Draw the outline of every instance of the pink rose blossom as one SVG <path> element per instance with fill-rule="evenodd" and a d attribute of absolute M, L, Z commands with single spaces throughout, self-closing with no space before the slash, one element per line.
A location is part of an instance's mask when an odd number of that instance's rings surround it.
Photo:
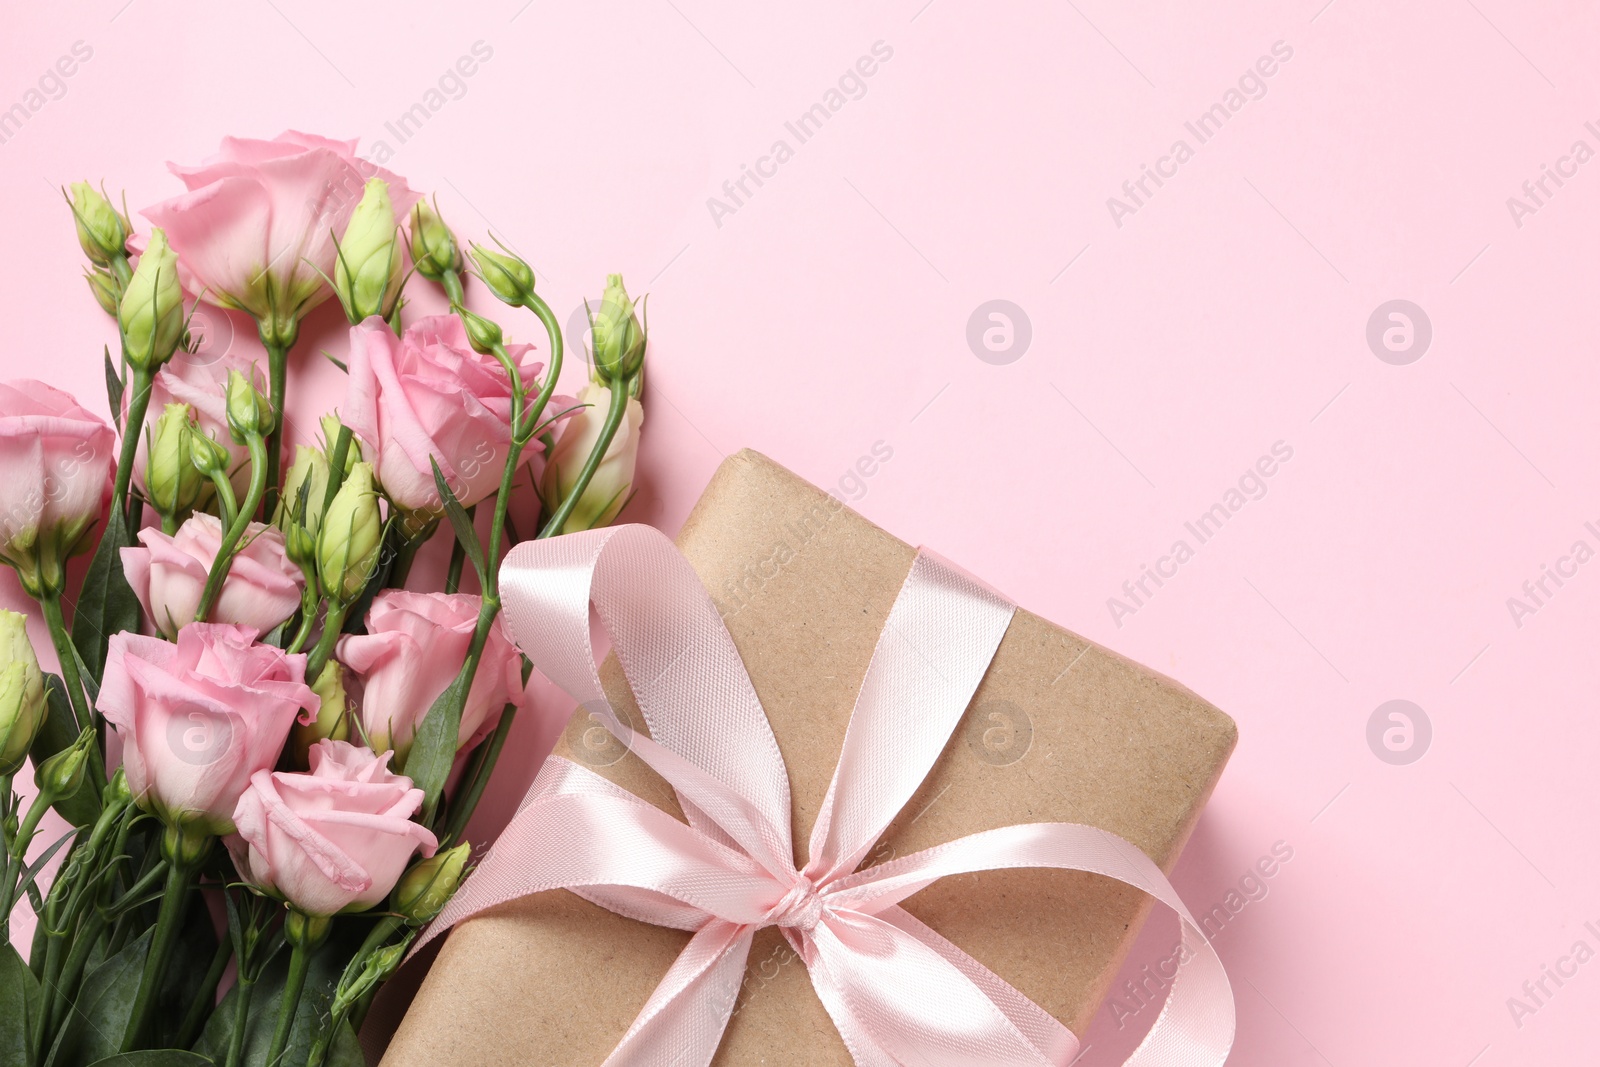
<path fill-rule="evenodd" d="M 233 813 L 238 836 L 227 841 L 236 866 L 246 879 L 307 915 L 320 916 L 369 909 L 385 899 L 418 849 L 431 856 L 438 845 L 434 833 L 410 819 L 423 804 L 424 791 L 414 788 L 410 779 L 387 771 L 389 753 L 379 754 L 341 741 L 322 740 L 309 750 L 310 773 L 257 771 Z"/>
<path fill-rule="evenodd" d="M 436 699 L 453 680 L 465 658 L 479 613 L 480 597 L 466 594 L 423 593 L 389 590 L 376 595 L 367 617 L 367 634 L 341 637 L 336 657 L 362 679 L 361 716 L 368 741 L 378 750 L 392 748 L 404 758 L 420 723 Z M 495 619 L 460 720 L 458 747 L 473 744 L 493 730 L 506 704 L 522 705 L 525 698 L 520 655 L 507 635 L 502 617 Z"/>
<path fill-rule="evenodd" d="M 179 631 L 176 643 L 124 632 L 110 638 L 105 675 L 96 705 L 122 737 L 128 784 L 140 805 L 170 821 L 195 825 L 210 833 L 230 833 L 234 808 L 254 773 L 274 766 L 296 717 L 310 722 L 320 702 L 304 681 L 306 658 L 255 642 L 257 631 L 236 625 L 192 623 Z"/>
<path fill-rule="evenodd" d="M 104 420 L 81 407 L 72 396 L 39 381 L 21 380 L 0 383 L 0 555 L 22 564 L 39 552 L 41 538 L 56 538 L 56 550 L 63 559 L 101 513 L 109 488 L 108 479 L 116 445 L 114 432 Z"/>
<path fill-rule="evenodd" d="M 454 316 L 433 316 L 416 321 L 398 338 L 376 317 L 351 329 L 348 396 L 342 415 L 373 459 L 384 494 L 405 511 L 437 512 L 442 504 L 431 471 L 430 457 L 437 462 L 449 487 L 466 507 L 497 491 L 510 441 L 511 386 L 507 373 L 494 357 L 473 352 L 461 322 Z M 522 360 L 530 345 L 506 345 L 525 383 L 534 380 L 543 365 Z M 526 461 L 542 450 L 536 440 L 522 452 Z M 552 413 L 562 410 L 552 399 Z"/>
<path fill-rule="evenodd" d="M 137 536 L 144 546 L 120 549 L 126 578 L 150 619 L 170 639 L 194 618 L 224 533 L 219 518 L 198 512 L 185 521 L 173 537 L 154 527 L 142 529 Z M 289 618 L 300 605 L 304 579 L 300 569 L 287 558 L 283 534 L 275 527 L 250 522 L 208 621 L 236 624 L 267 633 Z"/>
<path fill-rule="evenodd" d="M 330 294 L 321 276 L 333 276 L 337 236 L 343 233 L 370 177 L 385 179 L 398 217 L 402 219 L 418 198 L 404 180 L 354 155 L 357 141 L 345 142 L 289 131 L 270 141 L 225 137 L 218 153 L 198 166 L 168 165 L 185 184 L 189 192 L 145 209 L 143 214 L 166 231 L 171 247 L 177 252 L 185 287 L 217 306 L 245 309 L 277 337 L 291 337 L 299 318 Z"/>

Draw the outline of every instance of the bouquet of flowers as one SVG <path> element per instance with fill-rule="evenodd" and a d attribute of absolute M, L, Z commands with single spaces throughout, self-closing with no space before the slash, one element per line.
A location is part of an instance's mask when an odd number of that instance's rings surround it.
<path fill-rule="evenodd" d="M 419 931 L 448 901 L 471 862 L 464 831 L 502 750 L 532 669 L 510 642 L 499 614 L 499 560 L 518 534 L 507 508 L 518 489 L 534 501 L 538 538 L 610 523 L 629 498 L 638 449 L 646 331 L 618 275 L 590 314 L 590 380 L 577 399 L 556 395 L 564 339 L 527 263 L 505 248 L 461 247 L 438 213 L 400 178 L 355 156 L 353 144 L 289 132 L 272 141 L 230 139 L 203 165 L 172 168 L 189 191 L 143 211 L 153 228 L 134 234 L 128 213 L 82 182 L 68 196 L 93 295 L 119 327 L 121 357 L 104 356 L 113 428 L 68 395 L 34 380 L 0 384 L 0 554 L 43 614 L 60 674 L 42 673 L 20 614 L 0 613 L 0 919 L 0 1062 L 9 1067 L 361 1064 L 354 1028 Z M 286 447 L 291 358 L 305 315 L 332 294 L 350 322 L 345 404 L 320 420 L 320 442 Z M 200 302 L 249 315 L 265 349 L 265 366 L 232 352 L 202 360 L 192 318 Z M 463 302 L 469 272 L 503 304 L 535 314 L 549 343 L 546 365 Z M 416 551 L 445 524 L 454 542 L 442 591 L 405 589 Z M 440 286 L 451 313 L 406 321 L 406 287 Z M 10 915 L 25 902 L 38 917 L 28 960 L 10 946 Z M 47 847 L 31 848 L 51 808 L 72 827 Z M 79 589 L 68 597 L 68 559 L 94 550 Z M 36 790 L 24 798 L 12 783 L 31 756 Z M 469 564 L 478 593 L 458 592 Z"/>

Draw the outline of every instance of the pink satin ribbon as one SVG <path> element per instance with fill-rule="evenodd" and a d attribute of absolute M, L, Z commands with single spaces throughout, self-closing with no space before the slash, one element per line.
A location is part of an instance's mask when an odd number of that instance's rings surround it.
<path fill-rule="evenodd" d="M 776 924 L 806 966 L 815 989 L 859 1067 L 1060 1067 L 1078 1056 L 1079 1039 L 1045 1011 L 898 905 L 939 878 L 971 871 L 1041 867 L 1094 872 L 1135 886 L 1178 912 L 1186 951 L 1157 1022 L 1127 1063 L 1139 1067 L 1215 1067 L 1225 1060 L 1234 1036 L 1234 1002 L 1220 960 L 1162 872 L 1130 842 L 1095 827 L 1060 823 L 1017 825 L 976 834 L 858 871 L 857 867 L 935 763 L 960 720 L 1009 624 L 1015 606 L 937 557 L 921 551 L 897 597 L 863 680 L 833 779 L 815 825 L 805 870 L 795 867 L 788 774 L 762 707 L 720 615 L 690 566 L 666 537 L 648 526 L 624 526 L 517 545 L 501 573 L 508 620 L 517 643 L 537 666 L 677 790 L 687 825 L 570 760 L 550 758 L 496 846 L 423 936 L 418 947 L 484 908 L 559 887 L 637 921 L 694 932 L 604 1067 L 707 1067 L 735 1008 L 754 931 Z M 590 637 L 591 600 L 638 700 L 651 736 L 633 731 L 615 715 L 603 694 Z"/>

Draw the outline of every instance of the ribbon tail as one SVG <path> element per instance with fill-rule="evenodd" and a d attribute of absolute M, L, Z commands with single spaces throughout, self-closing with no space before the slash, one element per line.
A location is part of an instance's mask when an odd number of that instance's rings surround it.
<path fill-rule="evenodd" d="M 1070 1064 L 1079 1055 L 1080 1041 L 1074 1033 L 1047 1012 L 953 943 L 900 907 L 894 906 L 879 914 L 879 918 L 922 942 L 949 962 L 983 992 L 1047 1061 L 1053 1064 Z"/>
<path fill-rule="evenodd" d="M 1034 867 L 1085 871 L 1116 879 L 1143 891 L 1175 911 L 1181 920 L 1183 951 L 1164 1006 L 1150 1032 L 1126 1063 L 1126 1067 L 1222 1067 L 1231 1048 L 1235 1032 L 1235 1002 L 1220 959 L 1160 868 L 1129 841 L 1099 828 L 1076 824 L 1048 823 L 1011 826 L 972 835 L 842 878 L 825 895 L 831 906 L 875 915 L 943 877 L 970 872 Z"/>
<path fill-rule="evenodd" d="M 749 927 L 715 919 L 696 933 L 665 975 L 603 1067 L 710 1067 L 731 1017 L 744 981 L 748 955 L 752 942 L 752 931 Z"/>

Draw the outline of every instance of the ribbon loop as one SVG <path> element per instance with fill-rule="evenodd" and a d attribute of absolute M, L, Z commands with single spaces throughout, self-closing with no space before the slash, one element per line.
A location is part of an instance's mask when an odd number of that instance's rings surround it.
<path fill-rule="evenodd" d="M 805 963 L 814 987 L 858 1067 L 1057 1067 L 1077 1056 L 1078 1038 L 1040 1007 L 898 905 L 940 878 L 972 871 L 1035 867 L 1094 872 L 1137 887 L 1180 913 L 1185 951 L 1166 1003 L 1128 1067 L 1222 1067 L 1234 1037 L 1234 1003 L 1219 959 L 1159 868 L 1127 841 L 1098 828 L 1056 823 L 1013 826 L 979 833 L 858 872 L 857 865 L 932 769 L 986 672 L 1015 610 L 1006 600 L 930 553 L 919 554 L 895 602 L 860 689 L 839 761 L 811 838 L 811 858 L 804 873 L 794 866 L 787 770 L 737 650 L 694 572 L 663 535 L 648 527 L 626 526 L 521 544 L 509 555 L 502 575 L 511 630 L 519 645 L 548 676 L 595 713 L 679 794 L 688 826 L 588 770 L 552 756 L 500 840 L 411 951 L 487 907 L 551 888 L 566 888 L 625 917 L 695 932 L 688 946 L 661 981 L 604 1067 L 710 1067 L 734 1011 L 754 930 L 777 925 Z M 650 732 L 638 734 L 619 720 L 603 694 L 588 631 L 591 600 L 610 636 Z"/>

